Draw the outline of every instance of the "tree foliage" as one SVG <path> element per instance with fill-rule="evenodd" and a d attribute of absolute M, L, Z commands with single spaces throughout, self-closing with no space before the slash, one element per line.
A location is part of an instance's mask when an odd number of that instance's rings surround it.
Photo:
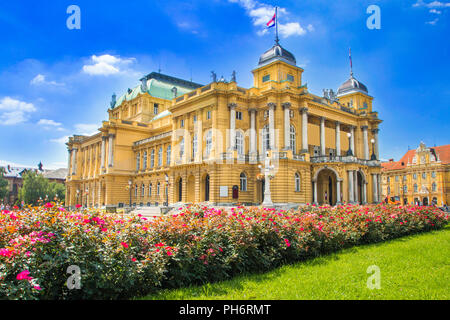
<path fill-rule="evenodd" d="M 4 199 L 7 196 L 9 191 L 8 186 L 8 181 L 4 178 L 5 170 L 4 168 L 0 168 L 0 199 Z"/>
<path fill-rule="evenodd" d="M 59 183 L 55 182 L 50 182 L 40 174 L 33 171 L 28 172 L 23 174 L 23 185 L 19 191 L 19 199 L 26 204 L 37 204 L 40 199 L 45 200 L 44 199 L 53 200 L 57 194 L 57 198 L 64 201 L 65 195 L 65 186 Z"/>

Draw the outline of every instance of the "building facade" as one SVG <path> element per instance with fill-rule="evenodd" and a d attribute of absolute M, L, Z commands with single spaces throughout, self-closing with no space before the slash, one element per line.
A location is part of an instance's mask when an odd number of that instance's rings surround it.
<path fill-rule="evenodd" d="M 434 147 L 426 147 L 425 143 L 420 143 L 419 147 L 414 150 L 409 150 L 399 161 L 395 162 L 392 159 L 388 162 L 382 163 L 382 199 L 393 198 L 403 204 L 418 204 L 427 205 L 434 204 L 438 206 L 443 206 L 450 203 L 450 145 L 446 145 Z"/>
<path fill-rule="evenodd" d="M 277 43 L 261 56 L 258 65 L 253 71 L 254 85 L 248 89 L 237 86 L 235 71 L 230 81 L 219 79 L 212 72 L 212 82 L 205 86 L 158 73 L 152 73 L 142 78 L 141 83 L 118 98 L 114 94 L 108 110 L 109 119 L 103 122 L 97 134 L 90 136 L 72 136 L 67 143 L 69 154 L 66 200 L 69 206 L 80 204 L 87 206 L 161 205 L 165 203 L 190 203 L 207 201 L 212 204 L 261 204 L 269 191 L 272 202 L 281 205 L 311 203 L 325 204 L 380 202 L 380 181 L 381 167 L 378 155 L 378 127 L 381 121 L 372 109 L 372 99 L 365 85 L 355 79 L 352 72 L 336 93 L 332 90 L 324 90 L 323 96 L 313 95 L 302 81 L 303 69 L 297 66 L 295 56 Z M 263 172 L 270 161 L 270 175 Z"/>

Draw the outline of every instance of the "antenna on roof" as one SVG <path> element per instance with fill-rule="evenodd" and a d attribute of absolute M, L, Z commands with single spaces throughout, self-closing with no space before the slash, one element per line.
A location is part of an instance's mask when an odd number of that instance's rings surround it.
<path fill-rule="evenodd" d="M 349 54 L 350 66 L 350 76 L 353 77 L 352 63 L 351 48 L 350 46 L 349 50 Z"/>

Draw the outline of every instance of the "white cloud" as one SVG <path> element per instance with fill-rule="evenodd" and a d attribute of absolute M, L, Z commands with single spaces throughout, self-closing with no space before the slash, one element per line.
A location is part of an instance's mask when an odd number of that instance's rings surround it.
<path fill-rule="evenodd" d="M 60 144 L 64 144 L 68 142 L 69 140 L 69 136 L 65 136 L 58 138 L 50 139 L 51 142 L 54 142 Z"/>
<path fill-rule="evenodd" d="M 439 20 L 439 18 L 435 18 L 434 20 L 426 22 L 426 24 L 435 25 Z"/>
<path fill-rule="evenodd" d="M 41 74 L 39 74 L 35 76 L 30 82 L 31 85 L 45 85 L 60 86 L 64 86 L 64 83 L 60 83 L 53 81 L 47 81 L 45 76 Z"/>
<path fill-rule="evenodd" d="M 135 61 L 135 58 L 128 58 L 124 59 L 117 56 L 113 56 L 108 54 L 103 54 L 105 55 L 97 56 L 95 55 L 91 56 L 91 64 L 82 66 L 82 70 L 83 72 L 90 75 L 102 75 L 106 76 L 120 73 L 126 71 L 126 66 Z"/>
<path fill-rule="evenodd" d="M 37 124 L 41 126 L 45 129 L 48 130 L 53 129 L 51 130 L 64 131 L 64 128 L 62 127 L 62 123 L 56 122 L 54 120 L 46 119 L 40 119 Z"/>
<path fill-rule="evenodd" d="M 97 133 L 98 132 L 98 128 L 102 127 L 101 126 L 97 124 L 83 124 L 79 123 L 81 124 L 75 124 L 75 134 L 85 135 L 89 136 Z"/>
<path fill-rule="evenodd" d="M 442 12 L 438 10 L 434 9 L 432 9 L 428 12 L 440 15 Z"/>
<path fill-rule="evenodd" d="M 261 36 L 267 33 L 268 31 L 266 24 L 270 21 L 273 16 L 275 12 L 275 7 L 265 4 L 259 2 L 255 0 L 228 0 L 229 2 L 238 4 L 246 10 L 248 16 L 252 19 L 253 25 L 257 27 L 263 28 L 256 33 Z M 301 36 L 307 33 L 307 31 L 311 32 L 314 31 L 314 28 L 310 23 L 306 29 L 301 26 L 299 22 L 294 22 L 280 23 L 278 20 L 278 29 L 281 37 L 286 38 L 292 36 Z M 278 14 L 278 19 L 281 16 L 286 18 L 289 14 L 285 8 L 278 8 L 277 12 Z"/>
<path fill-rule="evenodd" d="M 450 2 L 447 2 L 433 1 L 429 3 L 427 3 L 422 0 L 417 0 L 417 2 L 413 4 L 413 7 L 419 7 L 434 8 L 450 8 Z"/>
<path fill-rule="evenodd" d="M 32 103 L 28 103 L 9 97 L 5 97 L 0 100 L 0 124 L 5 125 L 13 125 L 18 124 L 24 122 L 28 119 L 29 113 L 36 111 L 35 107 Z"/>

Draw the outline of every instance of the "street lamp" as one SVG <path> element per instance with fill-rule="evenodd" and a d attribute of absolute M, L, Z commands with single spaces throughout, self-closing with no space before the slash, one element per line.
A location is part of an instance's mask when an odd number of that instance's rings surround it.
<path fill-rule="evenodd" d="M 374 145 L 375 141 L 372 137 L 371 141 L 372 145 L 372 151 L 371 160 L 377 160 L 376 157 L 375 153 L 374 152 L 375 150 Z"/>
<path fill-rule="evenodd" d="M 351 133 L 347 133 L 347 135 L 349 143 L 349 147 L 346 155 L 349 156 L 353 156 L 353 153 L 351 147 L 351 135 L 352 137 Z"/>
<path fill-rule="evenodd" d="M 166 173 L 165 175 L 166 187 L 166 202 L 165 204 L 167 208 L 168 206 L 168 193 L 169 187 L 168 189 L 169 183 L 169 177 Z"/>
<path fill-rule="evenodd" d="M 130 180 L 128 181 L 129 189 L 129 206 L 131 209 L 131 200 L 132 202 L 131 195 L 131 189 L 132 181 Z"/>

